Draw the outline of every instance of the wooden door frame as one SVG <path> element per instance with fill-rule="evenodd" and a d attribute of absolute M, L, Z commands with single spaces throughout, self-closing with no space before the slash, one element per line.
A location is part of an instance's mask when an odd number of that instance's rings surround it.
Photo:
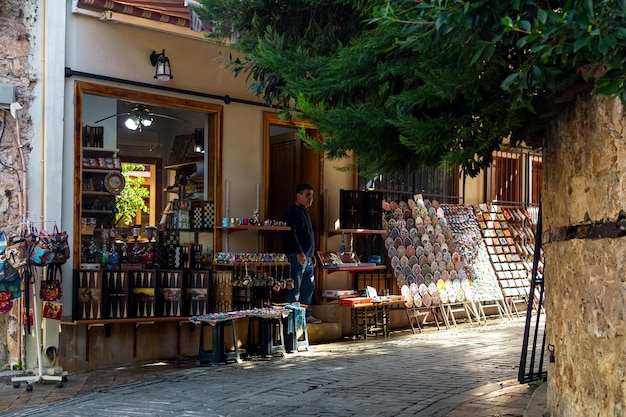
<path fill-rule="evenodd" d="M 303 127 L 308 130 L 319 131 L 310 121 L 302 120 L 296 118 L 289 121 L 281 119 L 279 113 L 268 112 L 264 112 L 263 117 L 263 135 L 264 139 L 263 150 L 263 173 L 262 196 L 262 213 L 268 213 L 269 207 L 268 197 L 269 195 L 269 184 L 271 147 L 270 140 L 270 127 L 273 125 L 299 129 Z M 319 245 L 323 230 L 324 225 L 323 218 L 324 209 L 323 204 L 324 198 L 323 177 L 324 159 L 319 155 L 317 155 L 317 174 L 309 181 L 314 188 L 315 192 L 315 196 L 313 204 L 310 210 L 313 218 L 317 220 L 317 230 L 314 230 L 316 241 Z"/>

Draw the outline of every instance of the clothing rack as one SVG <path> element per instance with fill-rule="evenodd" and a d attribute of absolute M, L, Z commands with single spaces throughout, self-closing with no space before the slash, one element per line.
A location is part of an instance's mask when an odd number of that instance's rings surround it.
<path fill-rule="evenodd" d="M 30 295 L 33 307 L 33 320 L 35 331 L 35 337 L 37 357 L 37 368 L 33 375 L 16 376 L 11 378 L 14 388 L 19 388 L 22 383 L 26 383 L 26 391 L 32 391 L 34 383 L 42 381 L 55 381 L 57 387 L 61 388 L 66 381 L 68 373 L 65 371 L 55 374 L 58 367 L 48 368 L 53 372 L 44 372 L 43 359 L 43 349 L 41 332 L 42 328 L 41 324 L 43 319 L 40 309 L 40 302 L 37 291 L 41 284 L 42 277 L 45 276 L 44 272 L 49 267 L 32 267 L 32 274 L 33 280 L 29 279 L 24 280 L 24 284 L 31 287 L 29 291 L 25 291 L 24 298 Z M 33 222 L 23 222 L 18 224 L 12 224 L 7 226 L 8 228 L 15 227 L 20 227 L 27 231 L 33 231 Z M 56 225 L 57 221 L 40 221 L 39 224 L 52 223 Z M 22 315 L 21 310 L 19 315 L 21 320 Z M 21 307 L 23 310 L 23 303 Z"/>

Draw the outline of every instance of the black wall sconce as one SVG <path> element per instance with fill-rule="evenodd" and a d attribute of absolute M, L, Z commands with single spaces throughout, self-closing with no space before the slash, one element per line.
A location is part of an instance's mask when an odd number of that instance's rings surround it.
<path fill-rule="evenodd" d="M 160 54 L 153 50 L 149 58 L 153 67 L 156 67 L 154 78 L 163 81 L 169 80 L 173 78 L 171 70 L 170 60 L 165 55 L 164 48 Z"/>

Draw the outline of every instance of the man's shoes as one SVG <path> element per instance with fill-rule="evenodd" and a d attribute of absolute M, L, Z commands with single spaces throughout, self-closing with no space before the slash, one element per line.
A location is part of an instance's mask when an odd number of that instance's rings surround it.
<path fill-rule="evenodd" d="M 309 316 L 306 318 L 306 322 L 309 324 L 317 324 L 322 323 L 322 320 L 319 319 L 313 316 Z"/>

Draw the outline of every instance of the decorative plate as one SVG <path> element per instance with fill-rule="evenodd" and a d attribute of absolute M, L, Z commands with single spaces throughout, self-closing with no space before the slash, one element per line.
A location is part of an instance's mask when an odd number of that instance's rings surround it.
<path fill-rule="evenodd" d="M 397 255 L 397 251 L 395 247 L 393 246 L 392 246 L 388 248 L 388 255 L 390 259 Z"/>
<path fill-rule="evenodd" d="M 414 276 L 421 274 L 421 268 L 419 264 L 417 263 L 416 263 L 412 265 L 412 272 Z"/>
<path fill-rule="evenodd" d="M 418 308 L 422 306 L 422 299 L 420 295 L 418 294 L 413 297 L 413 302 L 414 306 Z"/>
<path fill-rule="evenodd" d="M 405 302 L 404 304 L 406 308 L 410 308 L 413 307 L 413 296 L 410 295 L 412 294 L 407 294 L 405 297 Z"/>
<path fill-rule="evenodd" d="M 419 293 L 419 287 L 417 284 L 413 283 L 411 283 L 409 287 L 410 293 L 413 295 L 415 295 Z"/>
<path fill-rule="evenodd" d="M 104 183 L 105 189 L 112 194 L 119 194 L 125 186 L 125 179 L 121 172 L 110 172 L 105 176 Z"/>
<path fill-rule="evenodd" d="M 405 285 L 404 284 L 401 288 L 401 295 L 404 296 L 405 296 L 410 293 L 410 289 L 409 286 Z"/>

